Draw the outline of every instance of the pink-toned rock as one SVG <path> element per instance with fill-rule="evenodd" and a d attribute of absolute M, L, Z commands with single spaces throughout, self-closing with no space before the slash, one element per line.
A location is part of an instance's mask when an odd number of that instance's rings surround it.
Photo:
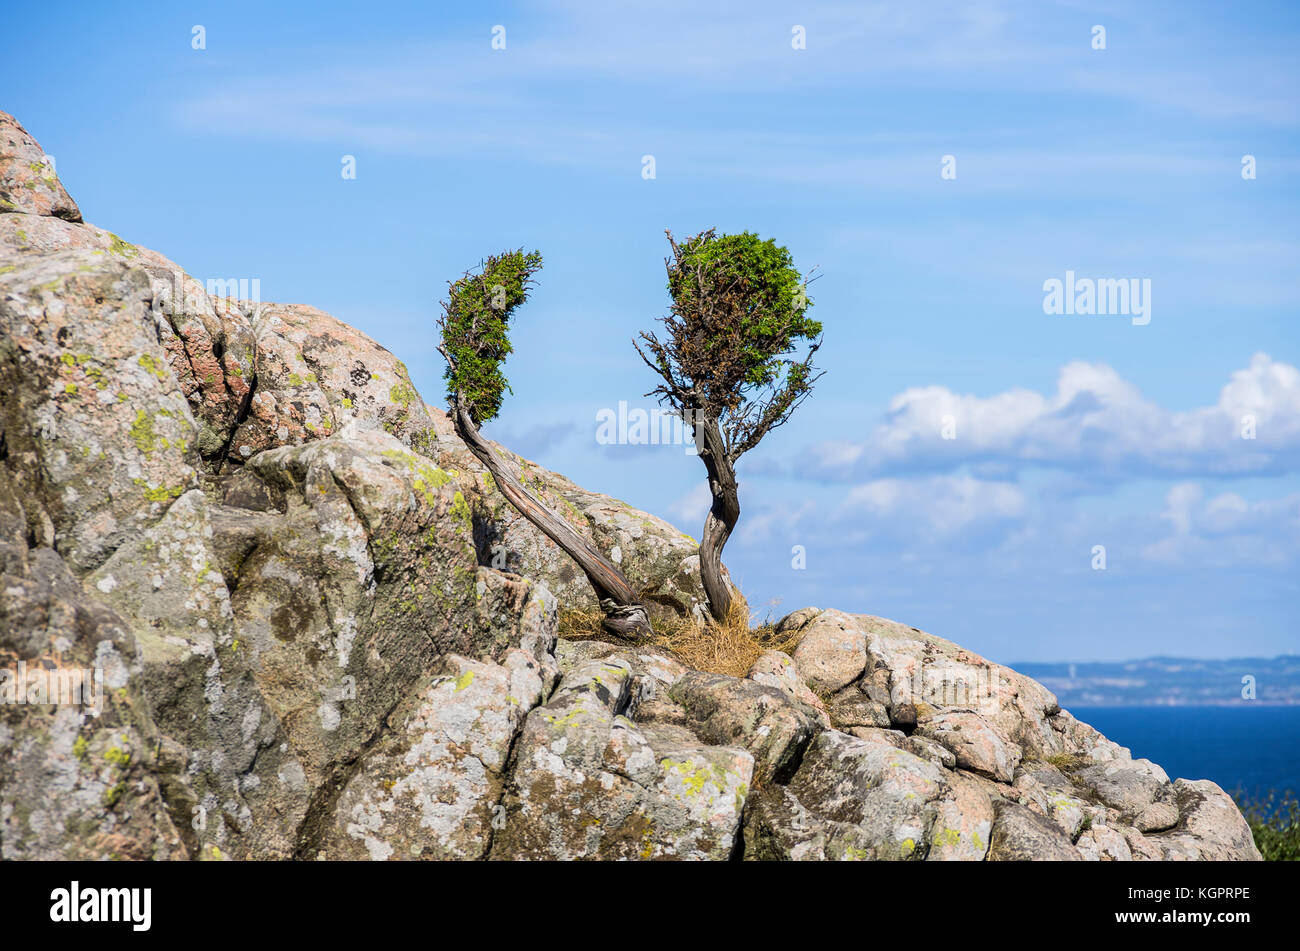
<path fill-rule="evenodd" d="M 1158 842 L 1146 837 L 1136 829 L 1131 827 L 1119 826 L 1120 830 L 1124 836 L 1129 848 L 1132 859 L 1136 861 L 1160 861 L 1164 856 Z"/>
<path fill-rule="evenodd" d="M 1262 860 L 1248 824 L 1230 797 L 1214 782 L 1207 780 L 1194 781 L 1179 779 L 1173 783 L 1181 819 L 1172 832 L 1148 835 L 1148 841 L 1158 843 L 1165 859 L 1214 861 L 1237 860 Z"/>
<path fill-rule="evenodd" d="M 917 725 L 917 732 L 941 744 L 953 754 L 959 767 L 977 772 L 1004 783 L 1010 783 L 1021 758 L 1021 751 L 992 725 L 976 714 L 966 711 L 947 711 L 922 718 Z"/>
<path fill-rule="evenodd" d="M 230 458 L 240 461 L 268 448 L 323 438 L 357 419 L 380 427 L 409 445 L 422 448 L 420 437 L 433 425 L 403 363 L 383 347 L 333 317 L 314 308 L 298 305 L 240 303 L 255 343 L 253 370 L 258 386 L 230 440 Z"/>
<path fill-rule="evenodd" d="M 148 314 L 149 285 L 145 274 L 111 257 L 83 249 L 17 258 L 0 275 L 0 390 L 6 394 L 0 413 L 0 424 L 29 505 L 33 532 L 39 542 L 56 548 L 78 572 L 90 571 L 127 539 L 137 536 L 198 481 L 195 425 L 183 395 L 168 369 Z"/>
<path fill-rule="evenodd" d="M 1105 826 L 1095 825 L 1082 833 L 1075 842 L 1075 846 L 1086 861 L 1131 861 L 1134 856 L 1124 835 L 1118 830 Z"/>
<path fill-rule="evenodd" d="M 1080 861 L 1082 856 L 1059 827 L 1052 821 L 1015 802 L 1002 801 L 995 804 L 995 819 L 991 834 L 991 843 L 987 858 L 991 861 L 1022 861 L 1029 860 Z"/>
<path fill-rule="evenodd" d="M 866 635 L 855 617 L 836 610 L 828 610 L 816 616 L 803 627 L 803 635 L 792 656 L 800 676 L 812 689 L 825 694 L 840 690 L 861 676 L 867 664 Z"/>
<path fill-rule="evenodd" d="M 81 220 L 81 214 L 77 206 L 59 181 L 50 160 L 42 148 L 12 115 L 0 111 L 0 212 L 19 212 L 43 216 L 50 216 L 76 222 Z"/>
<path fill-rule="evenodd" d="M 944 775 L 948 786 L 948 794 L 938 801 L 934 823 L 930 831 L 930 848 L 925 858 L 937 861 L 979 861 L 985 858 L 990 844 L 994 810 L 991 800 L 979 783 L 960 773 L 949 773 Z"/>
<path fill-rule="evenodd" d="M 767 650 L 762 653 L 752 666 L 746 677 L 763 685 L 777 688 L 792 698 L 813 708 L 819 715 L 818 719 L 823 728 L 830 728 L 830 720 L 823 702 L 803 681 L 798 675 L 794 662 L 791 657 L 783 652 L 775 650 Z"/>

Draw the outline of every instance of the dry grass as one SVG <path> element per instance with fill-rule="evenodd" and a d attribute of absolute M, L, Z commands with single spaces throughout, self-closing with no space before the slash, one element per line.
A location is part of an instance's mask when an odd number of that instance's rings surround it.
<path fill-rule="evenodd" d="M 751 627 L 751 614 L 743 599 L 735 598 L 728 618 L 722 624 L 709 619 L 703 625 L 689 618 L 659 618 L 654 621 L 655 633 L 653 638 L 634 645 L 640 647 L 651 646 L 667 652 L 692 669 L 744 678 L 763 651 L 774 649 L 790 653 L 798 643 L 799 634 L 778 635 L 770 620 Z M 598 611 L 569 611 L 560 612 L 559 635 L 572 640 L 610 640 L 601 628 L 602 614 Z"/>
<path fill-rule="evenodd" d="M 592 611 L 561 609 L 559 613 L 558 626 L 558 636 L 571 640 L 597 640 L 608 639 L 601 628 L 602 615 L 600 611 Z"/>
<path fill-rule="evenodd" d="M 1089 763 L 1087 757 L 1077 754 L 1062 753 L 1048 756 L 1045 761 L 1050 765 L 1067 774 L 1082 768 Z"/>

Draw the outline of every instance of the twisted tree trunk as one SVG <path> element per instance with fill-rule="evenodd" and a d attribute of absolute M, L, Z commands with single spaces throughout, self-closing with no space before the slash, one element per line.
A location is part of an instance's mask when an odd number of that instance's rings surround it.
<path fill-rule="evenodd" d="M 716 420 L 707 418 L 697 423 L 700 440 L 699 454 L 706 467 L 712 499 L 711 509 L 706 519 L 699 551 L 701 579 L 709 604 L 710 612 L 716 622 L 724 622 L 729 614 L 732 597 L 731 587 L 722 575 L 721 553 L 740 516 L 736 477 Z"/>
<path fill-rule="evenodd" d="M 623 638 L 632 638 L 654 634 L 648 616 L 636 593 L 620 570 L 602 555 L 582 534 L 544 505 L 524 487 L 518 470 L 510 460 L 502 458 L 482 436 L 470 416 L 456 400 L 453 410 L 453 419 L 458 435 L 491 474 L 498 488 L 513 507 L 571 557 L 583 571 L 594 588 L 604 616 L 603 627 L 610 634 Z"/>

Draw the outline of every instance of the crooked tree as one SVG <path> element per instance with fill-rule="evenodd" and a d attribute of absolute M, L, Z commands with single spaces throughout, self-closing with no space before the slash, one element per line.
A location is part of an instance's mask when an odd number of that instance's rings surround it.
<path fill-rule="evenodd" d="M 712 617 L 720 622 L 728 618 L 732 592 L 722 576 L 721 553 L 740 516 L 735 463 L 772 430 L 784 424 L 821 376 L 812 360 L 821 343 L 822 324 L 808 317 L 807 282 L 795 268 L 788 249 L 750 233 L 718 235 L 712 228 L 679 243 L 666 231 L 673 255 L 665 260 L 671 304 L 669 314 L 663 318 L 664 340 L 644 331 L 640 336 L 645 348 L 633 341 L 639 355 L 664 381 L 647 395 L 656 396 L 693 426 L 698 453 L 705 466 L 712 500 L 700 543 L 700 570 Z M 806 343 L 809 349 L 802 359 L 792 355 Z"/>
<path fill-rule="evenodd" d="M 451 283 L 438 325 L 442 336 L 438 348 L 448 364 L 445 373 L 448 400 L 457 433 L 492 476 L 498 489 L 514 508 L 577 562 L 594 588 L 604 616 L 603 627 L 607 632 L 623 638 L 652 634 L 649 618 L 634 589 L 615 565 L 570 524 L 547 507 L 525 487 L 517 464 L 500 454 L 480 433 L 480 426 L 497 415 L 509 386 L 500 366 L 513 349 L 508 336 L 509 322 L 516 309 L 525 302 L 534 276 L 543 263 L 539 252 L 519 249 L 488 257 L 477 273 L 469 272 Z"/>

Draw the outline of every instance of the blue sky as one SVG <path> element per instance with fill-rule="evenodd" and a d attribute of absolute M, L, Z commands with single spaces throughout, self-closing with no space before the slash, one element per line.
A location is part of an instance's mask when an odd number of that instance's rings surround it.
<path fill-rule="evenodd" d="M 87 220 L 171 257 L 198 278 L 260 278 L 263 299 L 313 304 L 364 330 L 404 359 L 429 403 L 442 396 L 432 325 L 447 282 L 494 250 L 525 245 L 546 256 L 539 287 L 520 314 L 507 371 L 515 392 L 488 433 L 578 482 L 664 516 L 698 538 L 705 506 L 702 465 L 677 447 L 598 445 L 595 415 L 622 402 L 647 409 L 653 381 L 629 341 L 665 313 L 663 231 L 752 230 L 788 246 L 800 268 L 818 267 L 813 313 L 826 327 L 819 389 L 792 421 L 740 462 L 742 522 L 725 555 L 754 607 L 780 614 L 807 604 L 880 614 L 941 634 L 1001 661 L 1264 655 L 1300 650 L 1300 215 L 1300 8 L 1284 3 L 836 3 L 450 4 L 143 3 L 27 8 L 22 35 L 0 38 L 4 103 L 49 151 Z M 1078 276 L 1151 280 L 1151 321 L 1043 313 L 1044 281 Z M 356 157 L 356 180 L 340 176 L 343 155 Z M 1239 437 L 1244 416 L 1256 418 L 1255 440 Z M 940 177 L 943 155 L 955 157 L 956 178 Z M 206 49 L 191 48 L 193 26 L 205 27 Z M 493 26 L 505 26 L 505 49 L 492 49 Z M 1105 26 L 1106 49 L 1093 49 L 1093 26 Z M 654 155 L 655 179 L 642 178 L 642 156 Z M 1246 154 L 1255 156 L 1257 178 L 1241 177 Z M 805 547 L 806 569 L 792 568 L 794 545 Z M 807 49 L 792 49 L 793 27 L 805 30 Z M 1093 569 L 1096 545 L 1106 547 L 1106 569 Z"/>

